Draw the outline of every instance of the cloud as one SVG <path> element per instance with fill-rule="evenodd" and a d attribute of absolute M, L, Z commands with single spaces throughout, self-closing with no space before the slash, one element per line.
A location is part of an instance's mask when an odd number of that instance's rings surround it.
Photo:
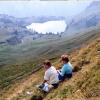
<path fill-rule="evenodd" d="M 58 31 L 60 33 L 65 31 L 66 25 L 65 21 L 63 20 L 59 21 L 50 21 L 43 23 L 33 23 L 30 25 L 26 26 L 28 30 L 29 29 L 33 31 L 35 31 L 39 33 L 45 34 L 51 32 L 57 34 Z"/>
<path fill-rule="evenodd" d="M 90 0 L 86 1 L 88 0 L 81 1 L 83 0 L 79 1 L 78 0 L 64 1 L 36 1 L 30 0 L 32 1 L 0 1 L 0 13 L 5 14 L 11 15 L 17 17 L 21 17 L 36 16 L 43 16 L 41 15 L 47 16 L 51 16 L 49 15 L 54 16 L 52 15 L 57 16 L 71 16 L 76 14 L 80 12 L 86 8 L 91 2 L 93 0 Z"/>

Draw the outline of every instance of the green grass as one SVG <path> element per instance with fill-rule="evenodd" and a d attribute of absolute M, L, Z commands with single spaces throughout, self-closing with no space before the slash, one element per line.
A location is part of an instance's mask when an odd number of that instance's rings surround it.
<path fill-rule="evenodd" d="M 0 89 L 2 89 L 15 82 L 17 81 L 15 80 L 20 80 L 21 79 L 25 76 L 29 74 L 34 70 L 36 65 L 35 64 L 33 65 L 34 64 L 30 62 L 29 64 L 27 63 L 24 65 L 25 64 L 21 65 L 14 65 L 10 66 L 2 67 L 0 71 Z"/>
<path fill-rule="evenodd" d="M 51 59 L 55 59 L 56 58 L 62 54 L 67 52 L 67 53 L 74 49 L 75 48 L 79 47 L 82 44 L 88 41 L 89 40 L 91 40 L 91 38 L 90 38 L 93 33 L 92 34 L 88 34 L 86 33 L 80 36 L 74 37 L 73 39 L 67 38 L 52 40 L 45 41 L 43 40 L 37 40 L 30 43 L 17 45 L 16 46 L 6 45 L 0 45 L 0 89 L 2 89 L 12 84 L 18 80 L 22 79 L 23 77 L 28 75 L 35 69 L 36 65 L 43 61 L 43 60 L 47 58 Z M 100 36 L 100 34 L 98 32 L 93 34 L 97 35 L 95 36 Z"/>
<path fill-rule="evenodd" d="M 71 85 L 67 85 L 69 86 L 65 86 L 65 88 L 61 91 L 60 95 L 64 98 L 65 98 L 70 95 L 74 92 L 74 87 Z"/>
<path fill-rule="evenodd" d="M 86 72 L 83 79 L 77 80 L 75 84 L 76 84 L 76 85 L 73 90 L 75 90 L 76 88 L 76 90 L 80 89 L 83 93 L 86 98 L 95 97 L 99 97 L 100 95 L 100 86 L 99 88 L 100 82 L 100 60 L 99 60 L 96 65 L 93 66 L 89 71 L 90 72 Z"/>

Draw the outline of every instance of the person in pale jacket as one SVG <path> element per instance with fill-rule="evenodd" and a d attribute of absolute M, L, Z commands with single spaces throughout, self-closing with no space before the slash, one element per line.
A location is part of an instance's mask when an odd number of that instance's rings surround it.
<path fill-rule="evenodd" d="M 48 60 L 45 60 L 43 64 L 45 70 L 44 79 L 41 85 L 38 86 L 40 89 L 46 92 L 48 92 L 53 88 L 57 88 L 59 83 L 58 75 L 57 71 L 55 67 L 50 64 L 52 63 Z"/>

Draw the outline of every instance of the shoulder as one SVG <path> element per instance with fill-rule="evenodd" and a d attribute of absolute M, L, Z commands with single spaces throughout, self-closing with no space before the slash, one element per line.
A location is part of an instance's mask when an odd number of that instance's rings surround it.
<path fill-rule="evenodd" d="M 64 68 L 68 65 L 66 64 L 64 64 L 63 67 Z"/>
<path fill-rule="evenodd" d="M 71 66 L 72 65 L 69 61 L 68 64 L 69 65 Z"/>
<path fill-rule="evenodd" d="M 62 68 L 65 70 L 66 70 L 69 65 L 68 64 L 64 64 Z"/>
<path fill-rule="evenodd" d="M 57 69 L 53 66 L 51 66 L 51 69 Z"/>
<path fill-rule="evenodd" d="M 72 64 L 69 62 L 68 61 L 68 65 L 73 68 Z"/>
<path fill-rule="evenodd" d="M 46 78 L 49 77 L 49 76 L 51 72 L 49 69 L 45 71 L 45 75 L 44 75 Z"/>
<path fill-rule="evenodd" d="M 63 65 L 61 69 L 62 71 L 66 70 L 66 65 Z"/>
<path fill-rule="evenodd" d="M 45 73 L 49 73 L 54 69 L 51 65 L 51 67 L 45 71 Z"/>

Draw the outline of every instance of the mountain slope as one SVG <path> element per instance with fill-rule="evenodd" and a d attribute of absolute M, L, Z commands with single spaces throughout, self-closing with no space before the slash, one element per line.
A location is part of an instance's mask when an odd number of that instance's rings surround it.
<path fill-rule="evenodd" d="M 73 76 L 70 80 L 66 80 L 65 82 L 61 83 L 57 89 L 53 90 L 47 95 L 45 95 L 40 92 L 36 89 L 36 84 L 40 83 L 42 80 L 44 72 L 43 69 L 40 70 L 34 74 L 31 75 L 20 81 L 14 85 L 7 91 L 1 96 L 3 100 L 30 100 L 30 98 L 34 97 L 34 98 L 33 100 L 38 100 L 40 99 L 34 99 L 36 98 L 41 98 L 41 95 L 44 99 L 45 100 L 51 100 L 49 99 L 56 100 L 82 100 L 86 99 L 91 100 L 98 100 L 98 99 L 100 95 L 100 86 L 99 88 L 100 82 L 99 78 L 100 76 L 100 42 L 100 38 L 96 38 L 95 40 L 89 41 L 88 42 L 88 43 L 83 45 L 80 49 L 75 50 L 69 54 L 71 61 L 74 67 L 74 71 L 76 71 Z M 60 65 L 61 66 L 58 59 L 54 59 L 53 62 L 52 60 L 54 67 L 55 65 L 57 69 Z M 30 93 L 32 94 L 28 94 L 28 90 Z"/>
<path fill-rule="evenodd" d="M 70 38 L 64 38 L 55 40 L 43 41 L 35 41 L 34 43 L 32 42 L 31 44 L 29 43 L 22 45 L 12 46 L 6 47 L 2 45 L 1 44 L 0 55 L 0 92 L 2 95 L 2 91 L 6 89 L 7 89 L 6 93 L 8 91 L 10 87 L 18 82 L 19 82 L 24 79 L 24 78 L 29 76 L 34 70 L 41 67 L 42 66 L 36 66 L 39 64 L 45 59 L 47 58 L 53 60 L 54 60 L 60 55 L 67 52 L 68 53 L 72 52 L 72 51 L 77 49 L 78 48 L 79 48 L 86 43 L 88 43 L 88 41 L 91 41 L 97 38 L 98 37 L 100 37 L 100 29 L 99 27 L 95 27 L 97 28 L 94 28 L 82 33 L 83 34 L 77 34 L 76 37 Z"/>
<path fill-rule="evenodd" d="M 15 18 L 15 17 L 4 14 L 0 14 L 0 44 L 6 45 L 10 46 L 8 45 L 16 45 L 21 44 L 25 42 L 26 43 L 27 41 L 30 42 L 36 39 L 39 39 L 40 41 L 41 38 L 47 40 L 47 39 L 51 39 L 53 38 L 55 39 L 60 37 L 58 33 L 58 35 L 53 33 L 47 32 L 48 34 L 46 35 L 40 32 L 40 34 L 38 33 L 39 29 L 42 29 L 42 31 L 44 27 L 45 29 L 45 27 L 40 26 L 37 32 L 27 29 L 26 26 L 31 25 L 29 24 L 35 23 L 35 25 L 37 21 L 37 23 L 41 23 L 42 26 L 43 22 L 46 22 L 54 20 L 57 21 L 57 20 L 61 21 L 59 20 L 63 20 L 66 18 L 58 16 L 57 18 L 57 16 L 53 16 L 45 17 L 46 16 L 35 17 L 19 18 Z M 49 31 L 51 31 L 51 27 L 50 29 Z M 53 26 L 52 25 L 50 26 L 49 27 Z M 50 25 L 50 23 L 48 24 Z M 48 28 L 46 29 L 48 30 Z M 28 41 L 29 40 L 31 41 Z"/>
<path fill-rule="evenodd" d="M 64 32 L 63 36 L 72 36 L 76 34 L 77 32 L 81 32 L 91 27 L 97 26 L 100 25 L 100 1 L 95 1 L 91 3 L 84 11 L 77 15 L 73 17 L 68 26 L 66 29 L 65 34 Z"/>
<path fill-rule="evenodd" d="M 100 71 L 100 38 L 98 39 L 97 39 L 91 43 L 89 43 L 86 47 L 86 45 L 79 50 L 75 50 L 77 51 L 70 54 L 71 61 L 76 68 L 77 70 L 77 68 L 81 69 L 81 70 L 74 74 L 73 78 L 67 81 L 66 81 L 60 85 L 58 89 L 54 91 L 49 94 L 48 95 L 44 100 L 51 100 L 49 99 L 56 100 L 87 100 L 85 99 L 92 100 L 99 100 L 100 94 L 100 86 L 99 88 L 100 82 L 100 73 L 99 75 Z"/>
<path fill-rule="evenodd" d="M 72 62 L 74 66 L 76 66 L 81 67 L 78 69 L 82 69 L 80 71 L 75 74 L 74 74 L 73 78 L 60 84 L 60 86 L 56 89 L 52 91 L 43 99 L 46 100 L 51 100 L 49 99 L 56 100 L 74 100 L 72 99 L 76 100 L 81 99 L 79 100 L 86 99 L 90 100 L 91 99 L 98 100 L 100 95 L 100 90 L 99 86 L 100 84 L 99 80 L 100 74 L 99 75 L 100 71 L 100 38 L 95 41 L 91 43 L 86 46 L 85 46 L 79 50 L 75 52 L 74 52 L 71 54 L 70 55 L 71 62 Z M 58 66 L 59 66 L 59 62 L 58 61 L 53 65 Z"/>

